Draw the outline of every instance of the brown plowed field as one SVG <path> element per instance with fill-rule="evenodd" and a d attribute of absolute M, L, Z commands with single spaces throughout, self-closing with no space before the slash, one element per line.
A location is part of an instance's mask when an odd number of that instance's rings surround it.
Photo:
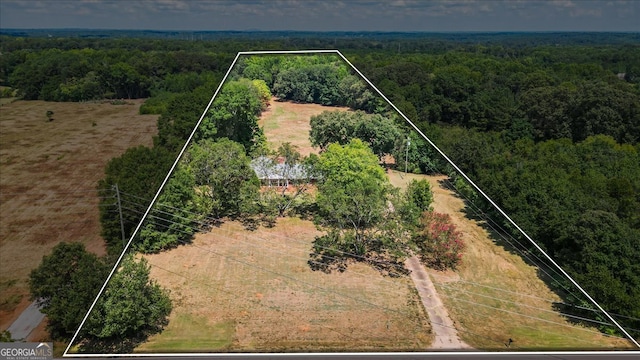
<path fill-rule="evenodd" d="M 39 265 L 43 256 L 48 254 L 55 245 L 63 241 L 83 242 L 89 250 L 102 255 L 105 250 L 100 234 L 98 211 L 97 182 L 104 176 L 104 168 L 108 160 L 125 152 L 127 148 L 139 145 L 151 145 L 153 136 L 156 132 L 157 115 L 139 115 L 138 110 L 144 100 L 127 100 L 123 105 L 114 105 L 108 102 L 74 103 L 58 103 L 39 101 L 17 101 L 0 106 L 0 330 L 5 330 L 28 304 L 28 290 L 26 282 L 29 272 Z M 47 119 L 47 111 L 53 111 L 52 122 Z"/>

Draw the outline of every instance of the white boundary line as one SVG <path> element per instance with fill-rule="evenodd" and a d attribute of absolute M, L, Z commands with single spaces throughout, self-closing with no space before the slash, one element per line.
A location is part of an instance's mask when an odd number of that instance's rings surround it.
<path fill-rule="evenodd" d="M 568 278 L 585 296 L 617 326 L 636 347 L 640 348 L 640 344 L 607 312 L 568 274 L 522 229 L 487 195 L 451 160 L 410 120 L 379 90 L 354 66 L 338 51 L 339 56 L 346 62 L 386 101 L 402 116 L 405 120 L 409 124 L 441 155 L 479 192 L 513 225 L 524 235 L 526 239 L 530 241 L 552 264 L 560 270 L 562 274 Z"/>
<path fill-rule="evenodd" d="M 640 349 L 640 344 L 617 322 L 545 252 L 496 204 L 462 171 L 410 120 L 367 78 L 338 50 L 292 50 L 254 51 L 238 52 L 234 59 L 188 138 L 155 195 L 110 272 L 107 278 L 64 352 L 62 357 L 157 357 L 161 356 L 176 357 L 183 357 L 188 356 L 197 357 L 210 356 L 208 357 L 251 356 L 251 353 L 202 353 L 132 354 L 69 354 L 68 352 L 88 318 L 99 298 L 103 293 L 110 279 L 114 274 L 146 218 L 190 143 L 216 97 L 219 93 L 240 56 L 249 55 L 306 54 L 322 53 L 337 55 L 341 58 L 387 102 L 391 107 L 441 155 L 512 224 L 554 265 L 593 303 Z M 462 351 L 458 352 L 429 352 L 353 353 L 264 353 L 254 354 L 258 356 L 296 356 L 303 355 L 344 356 L 354 355 L 388 356 L 413 354 L 418 355 L 454 355 L 467 354 L 471 355 L 504 354 L 547 354 L 551 355 L 572 354 L 612 354 L 612 352 L 599 352 L 595 351 L 577 352 L 473 352 Z M 635 351 L 624 351 L 620 354 L 635 354 Z"/>

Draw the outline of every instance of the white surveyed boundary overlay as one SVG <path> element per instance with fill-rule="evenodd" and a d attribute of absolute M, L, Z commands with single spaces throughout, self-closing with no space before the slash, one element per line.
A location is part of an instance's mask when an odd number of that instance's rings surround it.
<path fill-rule="evenodd" d="M 117 357 L 134 356 L 138 357 L 163 356 L 181 357 L 202 356 L 222 356 L 226 357 L 236 355 L 243 356 L 252 355 L 248 353 L 169 353 L 147 354 L 138 353 L 130 354 L 84 354 L 69 353 L 70 348 L 75 341 L 100 297 L 103 293 L 109 281 L 116 271 L 130 246 L 157 200 L 176 167 L 193 138 L 240 56 L 257 55 L 322 54 L 336 54 L 344 61 L 380 96 L 461 175 L 486 199 L 538 250 L 591 302 L 637 347 L 640 348 L 640 344 L 603 308 L 558 264 L 486 194 L 441 150 L 403 113 L 365 76 L 338 50 L 292 50 L 270 51 L 256 51 L 238 52 L 192 131 L 136 227 L 110 272 L 108 276 L 64 352 L 63 357 Z M 460 352 L 441 352 L 377 353 L 315 353 L 319 355 L 328 356 L 371 355 L 389 355 L 400 354 L 431 355 L 460 354 Z M 551 355 L 570 354 L 613 354 L 609 352 L 590 351 L 584 352 L 514 352 L 518 354 L 547 354 Z M 477 352 L 483 356 L 492 352 Z M 624 351 L 625 354 L 636 353 L 635 351 L 629 352 Z M 465 354 L 475 354 L 475 352 L 465 352 Z M 288 353 L 278 353 L 279 357 Z M 301 355 L 298 353 L 292 353 L 289 355 Z M 255 354 L 262 357 L 266 354 Z"/>

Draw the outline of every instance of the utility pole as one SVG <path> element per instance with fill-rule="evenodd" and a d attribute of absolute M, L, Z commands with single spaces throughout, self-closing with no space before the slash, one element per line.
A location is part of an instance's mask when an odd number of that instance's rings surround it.
<path fill-rule="evenodd" d="M 408 153 L 410 145 L 410 139 L 411 138 L 407 137 L 406 158 L 405 156 L 405 175 L 407 175 L 408 171 Z"/>
<path fill-rule="evenodd" d="M 122 240 L 123 242 L 123 249 L 126 245 L 126 241 L 124 228 L 122 210 L 119 189 L 117 184 L 115 184 L 114 187 L 116 194 L 118 208 L 120 223 Z"/>

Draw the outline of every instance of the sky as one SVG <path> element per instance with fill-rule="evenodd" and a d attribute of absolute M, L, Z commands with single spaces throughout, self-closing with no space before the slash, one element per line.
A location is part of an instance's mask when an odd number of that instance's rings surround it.
<path fill-rule="evenodd" d="M 98 29 L 214 31 L 225 30 L 248 30 L 271 31 L 285 30 L 304 31 L 421 31 L 432 32 L 488 31 L 640 31 L 640 0 L 610 0 L 606 1 L 586 0 L 388 0 L 384 1 L 366 0 L 323 1 L 295 0 L 89 0 L 0 0 L 0 28 L 71 28 Z"/>

